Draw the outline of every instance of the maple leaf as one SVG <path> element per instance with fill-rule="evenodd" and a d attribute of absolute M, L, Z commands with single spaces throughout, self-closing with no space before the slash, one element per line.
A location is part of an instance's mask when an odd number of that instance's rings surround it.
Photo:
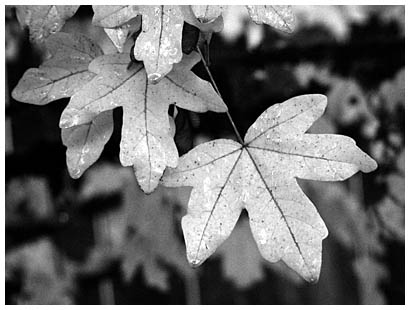
<path fill-rule="evenodd" d="M 320 272 L 322 240 L 327 236 L 328 232 L 320 216 L 311 202 L 299 187 L 296 178 L 330 181 L 344 180 L 358 171 L 369 172 L 377 168 L 376 162 L 358 148 L 351 138 L 339 135 L 319 134 L 304 134 L 313 122 L 322 115 L 327 104 L 325 95 L 303 95 L 270 107 L 255 121 L 246 134 L 243 145 L 233 140 L 220 139 L 199 145 L 181 158 L 177 169 L 167 169 L 162 180 L 165 186 L 193 186 L 188 206 L 188 214 L 181 220 L 186 243 L 188 261 L 195 266 L 199 265 L 214 252 L 219 245 L 229 236 L 243 208 L 248 211 L 251 229 L 262 256 L 270 262 L 283 261 L 308 281 L 317 281 Z"/>
<path fill-rule="evenodd" d="M 17 19 L 22 26 L 28 26 L 30 31 L 30 39 L 37 42 L 41 42 L 54 33 L 59 32 L 65 23 L 65 21 L 73 16 L 79 7 L 79 5 L 18 5 L 16 8 Z"/>
<path fill-rule="evenodd" d="M 135 58 L 144 62 L 145 68 L 147 72 L 149 82 L 158 82 L 164 76 L 170 72 L 174 63 L 178 63 L 182 58 L 182 47 L 181 47 L 184 18 L 181 10 L 179 6 L 165 5 L 166 6 L 139 6 L 139 12 L 142 16 L 142 31 L 135 42 L 134 53 Z"/>
<path fill-rule="evenodd" d="M 198 54 L 192 53 L 175 66 L 174 70 L 157 84 L 149 84 L 146 73 L 142 65 L 134 63 L 132 67 L 128 69 L 129 61 L 129 54 L 104 55 L 97 58 L 89 65 L 89 70 L 98 75 L 72 97 L 67 107 L 62 114 L 59 127 L 65 128 L 88 123 L 99 113 L 119 107 L 123 107 L 123 118 L 122 137 L 120 147 L 120 161 L 125 166 L 134 166 L 137 180 L 143 190 L 147 193 L 151 192 L 155 189 L 166 166 L 176 167 L 178 160 L 178 153 L 170 131 L 170 127 L 168 119 L 168 106 L 173 103 L 182 108 L 197 112 L 204 112 L 210 110 L 217 112 L 224 112 L 228 109 L 209 83 L 197 77 L 190 70 L 199 60 Z"/>
<path fill-rule="evenodd" d="M 248 12 L 251 18 L 255 23 L 260 24 L 264 23 L 269 25 L 275 28 L 285 32 L 293 32 L 295 25 L 295 17 L 293 13 L 290 5 L 247 5 Z"/>
<path fill-rule="evenodd" d="M 13 91 L 11 96 L 17 101 L 40 105 L 46 104 L 50 102 L 61 98 L 70 97 L 80 88 L 94 77 L 94 73 L 88 71 L 88 66 L 95 57 L 102 55 L 101 48 L 82 34 L 66 33 L 60 32 L 50 37 L 45 41 L 46 49 L 52 55 L 38 68 L 32 68 L 26 71 Z"/>

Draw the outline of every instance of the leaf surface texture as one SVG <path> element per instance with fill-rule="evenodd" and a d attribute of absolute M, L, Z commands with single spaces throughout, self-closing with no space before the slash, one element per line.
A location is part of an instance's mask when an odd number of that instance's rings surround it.
<path fill-rule="evenodd" d="M 290 5 L 246 5 L 250 16 L 253 21 L 258 24 L 267 24 L 279 30 L 286 32 L 293 32 L 295 25 L 295 17 L 292 10 Z"/>
<path fill-rule="evenodd" d="M 218 112 L 226 112 L 226 106 L 212 88 L 209 83 L 199 78 L 189 70 L 199 61 L 199 55 L 192 53 L 187 56 L 176 66 L 172 72 L 157 84 L 150 84 L 143 66 L 135 63 L 129 68 L 129 54 L 106 55 L 98 57 L 90 65 L 88 69 L 97 75 L 83 88 L 72 97 L 69 104 L 61 116 L 60 127 L 67 128 L 88 123 L 101 113 L 119 107 L 123 108 L 123 118 L 122 137 L 120 147 L 120 161 L 125 166 L 133 166 L 140 186 L 146 193 L 153 192 L 166 166 L 176 167 L 178 160 L 178 153 L 170 131 L 168 116 L 168 106 L 174 104 L 182 108 L 197 112 L 204 112 L 210 110 Z"/>
<path fill-rule="evenodd" d="M 72 34 L 60 32 L 52 36 L 46 40 L 46 45 L 47 51 L 52 55 L 38 68 L 31 68 L 24 73 L 17 86 L 13 90 L 12 95 L 15 100 L 32 104 L 43 105 L 55 100 L 72 96 L 76 91 L 93 78 L 95 74 L 87 70 L 88 66 L 95 57 L 102 55 L 101 49 L 89 39 L 81 34 Z"/>
<path fill-rule="evenodd" d="M 263 257 L 271 262 L 282 260 L 308 281 L 317 281 L 320 272 L 322 240 L 329 234 L 326 227 L 313 204 L 299 187 L 296 178 L 326 181 L 338 181 L 346 179 L 358 171 L 369 172 L 375 169 L 378 164 L 357 147 L 354 141 L 346 136 L 305 134 L 306 130 L 322 115 L 326 106 L 326 97 L 322 95 L 304 95 L 289 100 L 271 107 L 264 112 L 249 129 L 242 145 L 232 140 L 220 139 L 199 145 L 181 158 L 177 169 L 167 169 L 162 182 L 167 186 L 193 186 L 188 206 L 188 214 L 181 220 L 186 242 L 188 261 L 193 265 L 198 266 L 213 253 L 217 248 L 231 233 L 243 208 L 247 210 L 253 235 Z"/>

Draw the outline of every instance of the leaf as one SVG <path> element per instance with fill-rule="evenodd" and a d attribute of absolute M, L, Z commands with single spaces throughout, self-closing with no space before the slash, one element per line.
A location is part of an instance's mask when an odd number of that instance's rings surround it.
<path fill-rule="evenodd" d="M 16 8 L 17 19 L 22 26 L 28 26 L 30 31 L 30 39 L 37 42 L 42 42 L 49 36 L 61 30 L 66 20 L 73 16 L 79 7 L 79 5 L 18 5 Z"/>
<path fill-rule="evenodd" d="M 275 28 L 285 32 L 293 32 L 295 27 L 295 17 L 293 13 L 290 5 L 247 5 L 248 12 L 250 16 L 255 23 L 260 24 L 264 23 L 269 25 Z"/>
<path fill-rule="evenodd" d="M 139 185 L 147 194 L 155 189 L 166 166 L 175 167 L 178 161 L 178 153 L 170 131 L 170 127 L 168 119 L 168 106 L 173 103 L 182 108 L 197 112 L 204 112 L 210 110 L 218 112 L 226 112 L 226 106 L 209 83 L 200 79 L 190 71 L 193 65 L 199 61 L 199 57 L 196 53 L 192 53 L 180 62 L 168 76 L 155 85 L 148 83 L 146 72 L 141 64 L 135 64 L 127 70 L 129 63 L 129 54 L 106 55 L 98 57 L 90 65 L 88 69 L 98 75 L 72 97 L 67 107 L 62 114 L 59 127 L 66 128 L 87 123 L 100 113 L 118 107 L 123 107 L 123 117 L 122 138 L 120 146 L 120 158 L 122 165 L 127 166 L 133 165 Z"/>
<path fill-rule="evenodd" d="M 138 15 L 138 6 L 132 5 L 93 5 L 94 16 L 93 17 L 92 24 L 96 26 L 107 28 L 114 28 L 119 27 Z"/>
<path fill-rule="evenodd" d="M 105 145 L 111 136 L 113 131 L 113 120 L 112 111 L 106 111 L 99 115 L 89 123 L 62 129 L 62 138 L 63 144 L 67 147 L 66 156 L 68 169 L 71 177 L 76 179 L 80 177 L 100 156 Z"/>
<path fill-rule="evenodd" d="M 270 262 L 275 262 L 281 259 L 308 281 L 318 281 L 321 263 L 321 244 L 328 232 L 314 206 L 299 187 L 296 178 L 330 181 L 344 180 L 358 171 L 369 172 L 377 168 L 376 162 L 358 148 L 353 140 L 345 136 L 324 134 L 304 134 L 314 121 L 321 116 L 326 106 L 326 97 L 322 95 L 307 95 L 297 97 L 271 107 L 260 116 L 246 133 L 244 146 L 232 140 L 220 139 L 199 145 L 181 158 L 176 169 L 167 169 L 163 177 L 163 184 L 167 186 L 193 186 L 187 213 L 182 220 L 182 226 L 186 243 L 188 261 L 196 267 L 206 260 L 230 234 L 244 207 L 248 212 L 252 232 L 262 256 Z"/>
<path fill-rule="evenodd" d="M 139 6 L 139 12 L 142 16 L 142 31 L 136 41 L 134 49 L 134 55 L 137 60 L 143 61 L 148 78 L 150 82 L 156 83 L 172 70 L 173 63 L 179 63 L 182 58 L 182 49 L 181 45 L 182 39 L 182 32 L 184 19 L 179 6 L 174 6 Z"/>
<path fill-rule="evenodd" d="M 123 51 L 123 47 L 127 39 L 129 31 L 129 27 L 118 27 L 113 29 L 109 28 L 104 28 L 104 30 L 119 52 L 122 53 Z"/>
<path fill-rule="evenodd" d="M 35 104 L 42 105 L 61 98 L 70 97 L 78 90 L 94 77 L 94 73 L 88 72 L 88 64 L 96 57 L 102 55 L 101 49 L 89 39 L 81 34 L 70 34 L 61 32 L 54 35 L 46 40 L 46 47 L 51 56 L 38 68 L 32 68 L 26 71 L 13 91 L 11 96 L 17 101 Z"/>
<path fill-rule="evenodd" d="M 104 28 L 104 30 L 114 45 L 121 54 L 123 51 L 124 46 L 127 41 L 128 38 L 131 37 L 141 29 L 141 20 L 140 16 L 137 17 L 132 19 L 120 26 L 113 28 Z"/>

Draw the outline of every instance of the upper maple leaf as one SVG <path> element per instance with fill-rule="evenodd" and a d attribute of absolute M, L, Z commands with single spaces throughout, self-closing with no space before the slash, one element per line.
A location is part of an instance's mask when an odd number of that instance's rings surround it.
<path fill-rule="evenodd" d="M 251 229 L 262 256 L 271 262 L 275 262 L 281 259 L 308 281 L 316 281 L 319 277 L 321 262 L 321 245 L 328 232 L 322 220 L 313 204 L 298 186 L 296 178 L 330 181 L 344 180 L 358 171 L 369 172 L 377 168 L 377 163 L 357 147 L 353 139 L 345 136 L 324 134 L 304 134 L 314 121 L 322 115 L 326 106 L 326 97 L 322 95 L 307 95 L 296 97 L 271 107 L 264 112 L 249 129 L 245 137 L 243 145 L 232 140 L 220 139 L 199 145 L 181 158 L 177 169 L 167 169 L 162 180 L 166 186 L 194 186 L 188 205 L 188 213 L 181 221 L 187 248 L 187 258 L 192 265 L 200 265 L 231 233 L 243 208 L 248 211 Z"/>
<path fill-rule="evenodd" d="M 168 116 L 168 106 L 173 103 L 182 108 L 197 112 L 204 112 L 210 110 L 217 112 L 224 112 L 228 109 L 221 99 L 215 92 L 210 84 L 197 76 L 189 70 L 200 60 L 198 54 L 192 53 L 175 66 L 173 71 L 158 83 L 154 85 L 148 83 L 147 75 L 142 64 L 134 64 L 129 69 L 129 54 L 104 55 L 97 58 L 90 64 L 89 70 L 97 75 L 79 91 L 72 96 L 68 105 L 61 115 L 60 127 L 65 128 L 90 122 L 99 113 L 119 107 L 123 107 L 123 121 L 120 157 L 121 163 L 125 166 L 133 165 L 137 179 L 142 189 L 147 193 L 151 192 L 155 189 L 166 166 L 176 167 L 178 160 L 178 153 L 170 131 Z"/>

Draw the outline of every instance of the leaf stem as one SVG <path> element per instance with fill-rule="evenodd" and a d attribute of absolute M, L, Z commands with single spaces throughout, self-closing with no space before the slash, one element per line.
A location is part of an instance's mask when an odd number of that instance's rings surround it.
<path fill-rule="evenodd" d="M 197 46 L 197 50 L 201 58 L 201 60 L 205 68 L 213 86 L 213 87 L 221 99 L 223 99 L 221 94 L 219 90 L 213 77 L 212 73 L 211 73 L 206 61 L 203 56 L 203 55 L 199 46 Z M 229 111 L 228 109 L 226 113 L 227 115 L 229 120 L 234 130 L 236 136 L 239 142 L 243 145 L 245 144 L 239 133 L 239 132 L 235 124 Z"/>

